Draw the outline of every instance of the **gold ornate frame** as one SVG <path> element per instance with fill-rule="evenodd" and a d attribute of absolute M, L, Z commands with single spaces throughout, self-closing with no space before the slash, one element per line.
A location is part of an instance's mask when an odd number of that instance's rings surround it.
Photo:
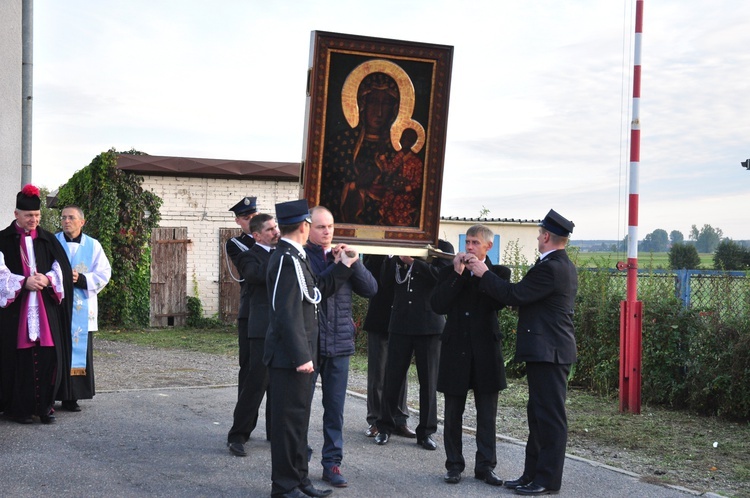
<path fill-rule="evenodd" d="M 311 35 L 310 67 L 308 75 L 307 104 L 303 167 L 301 176 L 303 195 L 311 206 L 324 205 L 334 212 L 337 241 L 360 245 L 423 247 L 437 244 L 453 47 L 315 31 Z M 351 170 L 357 159 L 356 150 L 350 159 L 353 140 L 365 134 L 362 116 L 360 86 L 367 76 L 375 73 L 381 73 L 391 79 L 398 88 L 398 110 L 390 125 L 389 140 L 382 139 L 388 153 L 378 157 L 391 159 L 403 150 L 400 142 L 404 129 L 413 129 L 417 137 L 410 149 L 423 165 L 421 185 L 411 202 L 418 204 L 409 224 L 388 224 L 389 216 L 363 221 L 343 220 L 344 199 L 340 194 L 345 174 L 356 174 Z M 391 185 L 384 183 L 371 191 L 388 192 Z M 394 206 L 382 205 L 378 208 L 381 214 Z"/>

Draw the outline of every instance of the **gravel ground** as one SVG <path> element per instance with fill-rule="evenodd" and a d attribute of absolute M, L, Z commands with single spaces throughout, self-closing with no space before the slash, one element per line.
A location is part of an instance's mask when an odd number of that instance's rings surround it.
<path fill-rule="evenodd" d="M 94 338 L 94 360 L 97 391 L 115 391 L 133 389 L 198 386 L 229 385 L 237 383 L 238 366 L 236 358 L 217 355 L 177 350 L 167 350 L 121 342 L 101 340 Z"/>
<path fill-rule="evenodd" d="M 95 339 L 94 350 L 95 359 L 96 387 L 98 392 L 171 387 L 236 385 L 239 367 L 235 357 L 177 350 L 167 350 L 121 342 L 101 340 Z M 352 370 L 349 377 L 348 390 L 366 396 L 367 379 L 366 372 Z M 408 397 L 410 406 L 413 410 L 410 425 L 416 426 L 418 414 L 418 383 L 416 379 L 410 379 Z M 466 405 L 465 425 L 475 427 L 473 402 Z M 508 414 L 498 413 L 499 421 L 504 418 L 515 419 L 517 414 Z M 442 396 L 438 393 L 438 413 L 442 414 L 443 404 Z M 363 420 L 363 431 L 367 428 Z"/>

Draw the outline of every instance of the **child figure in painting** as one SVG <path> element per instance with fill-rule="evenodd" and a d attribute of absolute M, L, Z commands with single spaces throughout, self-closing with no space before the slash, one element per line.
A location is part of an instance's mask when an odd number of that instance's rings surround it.
<path fill-rule="evenodd" d="M 385 180 L 383 184 L 386 188 L 381 207 L 381 213 L 383 224 L 393 226 L 419 226 L 420 205 L 423 177 L 423 161 L 411 150 L 418 138 L 417 132 L 411 128 L 406 128 L 402 133 L 400 141 L 402 148 L 394 157 L 392 161 L 381 166 Z"/>

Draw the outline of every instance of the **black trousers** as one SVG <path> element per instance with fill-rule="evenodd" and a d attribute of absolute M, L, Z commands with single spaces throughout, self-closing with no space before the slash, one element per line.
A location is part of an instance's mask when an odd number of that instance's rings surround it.
<path fill-rule="evenodd" d="M 387 360 L 388 334 L 383 334 L 368 332 L 367 403 L 367 423 L 375 426 L 382 413 L 382 404 L 386 367 Z M 391 414 L 397 426 L 406 425 L 409 414 L 407 406 L 407 380 L 405 375 L 401 383 L 399 401 Z"/>
<path fill-rule="evenodd" d="M 237 442 L 242 443 L 246 442 L 257 425 L 259 408 L 264 396 L 268 393 L 269 384 L 268 371 L 263 361 L 265 338 L 248 338 L 246 329 L 244 333 L 240 332 L 239 340 L 240 348 L 239 360 L 240 364 L 240 371 L 238 381 L 238 397 L 233 416 L 233 425 L 229 431 L 227 439 L 228 443 Z M 266 402 L 266 438 L 270 439 L 270 428 L 272 419 L 270 408 L 270 402 Z"/>
<path fill-rule="evenodd" d="M 533 479 L 534 483 L 556 491 L 561 487 L 567 437 L 567 420 L 565 406 L 567 391 L 567 379 L 571 365 L 540 362 L 527 362 L 526 368 L 529 390 L 529 400 L 527 406 L 527 413 L 529 429 L 529 436 L 526 448 L 524 475 Z"/>
<path fill-rule="evenodd" d="M 474 469 L 475 473 L 482 473 L 493 470 L 497 465 L 496 450 L 496 424 L 498 393 L 475 393 L 474 396 L 477 414 L 476 418 L 477 422 L 476 442 L 477 446 Z M 462 425 L 467 396 L 466 392 L 462 395 L 453 395 L 445 394 L 444 427 L 444 441 L 446 456 L 445 466 L 447 470 L 457 470 L 462 472 L 465 468 L 465 461 L 462 451 Z"/>
<path fill-rule="evenodd" d="M 391 435 L 395 428 L 394 407 L 398 405 L 401 381 L 406 377 L 411 361 L 412 355 L 414 355 L 420 387 L 419 392 L 419 402 L 420 406 L 419 423 L 416 429 L 417 439 L 420 440 L 437 431 L 437 399 L 436 392 L 440 350 L 440 336 L 436 334 L 430 335 L 414 335 L 390 334 L 388 348 L 381 418 L 377 422 L 378 431 Z"/>
<path fill-rule="evenodd" d="M 274 368 L 269 368 L 271 410 L 275 419 L 271 429 L 272 496 L 278 496 L 287 493 L 302 485 L 311 485 L 308 475 L 308 434 L 311 405 L 311 396 L 314 374 L 300 373 L 290 368 Z"/>

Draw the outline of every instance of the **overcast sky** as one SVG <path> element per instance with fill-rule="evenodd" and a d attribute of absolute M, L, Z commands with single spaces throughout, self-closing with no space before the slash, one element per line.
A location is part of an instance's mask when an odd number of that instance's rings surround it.
<path fill-rule="evenodd" d="M 574 239 L 622 239 L 627 232 L 627 213 L 634 1 L 594 0 L 455 1 L 451 0 L 372 1 L 148 0 L 34 0 L 34 81 L 33 182 L 54 190 L 102 151 L 135 149 L 154 155 L 269 161 L 301 161 L 304 126 L 305 90 L 311 31 L 319 30 L 454 46 L 441 215 L 476 217 L 484 207 L 495 218 L 540 219 L 552 207 L 575 222 Z M 645 0 L 642 56 L 641 143 L 639 239 L 656 229 L 681 230 L 687 239 L 691 226 L 709 224 L 734 240 L 749 239 L 750 172 L 739 165 L 750 156 L 750 3 L 746 0 Z"/>

